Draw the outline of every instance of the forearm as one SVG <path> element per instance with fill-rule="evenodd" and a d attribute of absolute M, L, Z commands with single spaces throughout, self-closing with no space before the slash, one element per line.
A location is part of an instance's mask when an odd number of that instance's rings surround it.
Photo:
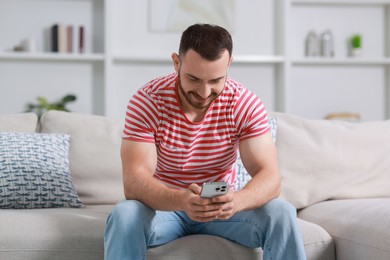
<path fill-rule="evenodd" d="M 241 190 L 236 192 L 236 197 L 239 202 L 238 204 L 239 211 L 247 210 L 257 208 L 262 206 L 271 200 L 279 196 L 281 187 L 281 182 L 280 175 L 272 171 L 267 171 L 265 170 L 253 176 L 253 177 Z"/>
<path fill-rule="evenodd" d="M 182 191 L 170 188 L 169 188 L 163 184 L 153 176 L 157 166 L 157 154 L 155 144 L 151 143 L 146 143 L 124 140 L 123 139 L 121 149 L 122 166 L 123 172 L 124 194 L 126 199 L 130 199 L 137 200 L 156 210 L 163 210 L 167 211 L 178 210 L 182 210 L 186 191 Z"/>
<path fill-rule="evenodd" d="M 143 203 L 149 207 L 155 210 L 170 211 L 176 211 L 183 210 L 183 199 L 185 191 L 170 188 L 166 186 L 152 176 L 140 176 L 136 174 L 132 174 L 129 178 L 124 177 L 124 184 L 125 198 L 137 200 Z"/>

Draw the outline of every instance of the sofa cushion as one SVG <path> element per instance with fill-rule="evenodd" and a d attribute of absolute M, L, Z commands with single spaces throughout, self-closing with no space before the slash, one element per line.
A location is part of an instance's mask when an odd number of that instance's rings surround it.
<path fill-rule="evenodd" d="M 327 231 L 320 226 L 316 224 L 298 218 L 298 222 L 302 236 L 305 250 L 306 258 L 312 260 L 332 260 L 336 259 L 334 244 L 334 242 L 332 238 Z"/>
<path fill-rule="evenodd" d="M 66 133 L 71 135 L 70 154 L 70 167 L 72 175 L 73 183 L 81 199 L 84 204 L 113 204 L 125 198 L 124 197 L 120 156 L 121 133 L 123 126 L 123 122 L 107 118 L 102 116 L 88 115 L 58 111 L 49 111 L 41 117 L 41 132 L 52 133 Z"/>
<path fill-rule="evenodd" d="M 263 251 L 259 248 L 250 249 L 225 239 L 219 237 L 207 235 L 193 235 L 180 238 L 164 245 L 148 249 L 147 254 L 147 259 L 152 260 L 186 259 L 196 260 L 211 259 L 216 260 L 235 259 L 239 260 L 244 259 L 262 259 Z M 299 226 L 303 237 L 305 250 L 307 259 L 314 260 L 335 260 L 335 254 L 333 241 L 331 237 L 324 229 L 317 225 L 300 219 L 298 219 Z"/>
<path fill-rule="evenodd" d="M 35 132 L 37 125 L 38 118 L 36 114 L 32 113 L 19 113 L 21 114 L 7 115 L 0 115 L 0 131 L 15 132 Z"/>
<path fill-rule="evenodd" d="M 198 260 L 210 259 L 217 260 L 223 260 L 227 259 L 236 260 L 234 259 L 240 260 L 244 259 L 249 260 L 255 260 L 262 259 L 262 252 L 261 248 L 248 248 L 233 242 L 220 237 L 208 235 L 192 235 L 188 236 L 185 236 L 164 245 L 148 249 L 147 254 L 147 260 L 166 260 L 175 259 Z"/>
<path fill-rule="evenodd" d="M 16 133 L 8 132 L 0 132 L 0 208 L 12 208 L 16 209 L 25 208 L 77 207 L 84 207 L 74 189 L 70 175 L 68 155 L 70 136 L 61 134 Z"/>
<path fill-rule="evenodd" d="M 379 260 L 390 260 L 390 198 L 374 198 L 372 199 L 360 199 L 342 200 L 326 201 L 309 207 L 299 212 L 299 217 L 306 220 L 317 224 L 321 226 L 330 233 L 330 235 L 334 238 L 337 258 L 339 260 L 351 260 L 349 259 L 360 260 L 372 259 Z"/>
<path fill-rule="evenodd" d="M 66 209 L 0 210 L 0 229 L 5 236 L 0 236 L 0 259 L 36 260 L 52 260 L 78 259 L 89 260 L 103 259 L 103 237 L 106 219 L 113 206 L 109 205 L 88 205 L 82 209 Z M 194 235 L 184 237 L 162 246 L 148 249 L 147 254 L 148 259 L 157 259 L 161 260 L 172 259 L 241 259 L 261 259 L 262 249 L 249 249 L 222 238 L 206 235 Z M 334 251 L 331 238 L 322 228 L 314 224 L 299 219 L 298 221 L 303 237 L 307 259 L 314 260 L 334 260 Z"/>
<path fill-rule="evenodd" d="M 278 117 L 278 138 L 276 142 L 282 180 L 282 196 L 290 202 L 297 208 L 303 208 L 315 203 L 331 199 L 363 198 L 378 197 L 390 197 L 390 180 L 389 176 L 390 162 L 388 158 L 390 153 L 390 121 L 384 121 L 356 123 L 337 121 L 304 119 L 296 116 L 278 113 L 272 115 Z"/>
<path fill-rule="evenodd" d="M 91 205 L 81 209 L 67 208 L 20 210 L 0 210 L 0 226 L 1 234 L 7 234 L 0 236 L 0 259 L 37 260 L 62 260 L 77 259 L 90 260 L 103 259 L 103 235 L 107 216 L 113 206 L 107 205 Z"/>

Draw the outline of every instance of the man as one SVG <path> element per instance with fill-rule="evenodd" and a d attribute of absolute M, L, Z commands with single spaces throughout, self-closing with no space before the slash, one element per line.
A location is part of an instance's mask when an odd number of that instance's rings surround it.
<path fill-rule="evenodd" d="M 276 198 L 280 191 L 280 177 L 278 170 L 275 147 L 270 134 L 266 111 L 260 99 L 247 89 L 227 76 L 228 68 L 232 61 L 232 36 L 222 27 L 205 24 L 195 24 L 183 32 L 178 54 L 172 53 L 172 59 L 176 73 L 150 81 L 133 96 L 128 106 L 121 150 L 125 196 L 126 200 L 117 204 L 108 218 L 105 236 L 105 256 L 106 260 L 121 259 L 144 259 L 147 247 L 161 245 L 183 236 L 198 233 L 214 235 L 229 239 L 248 247 L 263 247 L 265 259 L 305 259 L 304 249 L 297 225 L 295 209 L 287 203 Z M 238 147 L 243 162 L 252 179 L 239 191 L 229 190 L 228 194 L 211 198 L 200 198 L 202 182 L 226 181 L 233 187 L 235 175 L 234 165 Z"/>

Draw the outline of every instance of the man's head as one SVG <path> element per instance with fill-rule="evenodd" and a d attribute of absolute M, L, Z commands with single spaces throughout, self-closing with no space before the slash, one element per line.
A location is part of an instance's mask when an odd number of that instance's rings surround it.
<path fill-rule="evenodd" d="M 232 40 L 230 34 L 223 28 L 218 26 L 205 24 L 194 24 L 184 31 L 180 42 L 179 55 L 173 52 L 172 57 L 174 63 L 175 69 L 179 75 L 179 98 L 183 108 L 186 112 L 193 109 L 203 111 L 208 108 L 212 101 L 216 99 L 221 92 L 223 91 L 228 69 L 231 62 L 232 48 Z"/>
<path fill-rule="evenodd" d="M 230 58 L 232 56 L 232 52 L 233 46 L 232 39 L 230 33 L 225 29 L 221 27 L 216 25 L 204 24 L 194 24 L 186 29 L 183 33 L 181 39 L 179 49 L 179 56 L 184 56 L 188 50 L 192 49 L 205 59 L 207 60 L 214 61 L 220 57 L 223 51 L 227 50 Z"/>

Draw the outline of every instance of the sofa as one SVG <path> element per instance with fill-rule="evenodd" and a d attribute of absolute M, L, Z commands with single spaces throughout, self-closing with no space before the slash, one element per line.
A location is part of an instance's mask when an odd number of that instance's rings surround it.
<path fill-rule="evenodd" d="M 57 111 L 48 111 L 41 117 L 39 123 L 36 115 L 31 113 L 0 116 L 0 259 L 58 260 L 67 259 L 103 259 L 104 252 L 103 241 L 104 228 L 107 216 L 117 201 L 124 200 L 121 170 L 120 153 L 121 134 L 123 122 L 101 116 Z M 269 113 L 275 123 L 273 127 L 282 177 L 282 190 L 281 197 L 295 206 L 308 260 L 390 260 L 390 121 L 354 123 L 324 120 L 312 120 L 281 113 Z M 178 239 L 168 244 L 148 249 L 146 258 L 163 260 L 174 259 L 262 259 L 262 248 L 250 249 L 218 237 L 205 235 L 193 235 Z M 249 178 L 244 168 L 238 174 L 241 181 Z"/>

